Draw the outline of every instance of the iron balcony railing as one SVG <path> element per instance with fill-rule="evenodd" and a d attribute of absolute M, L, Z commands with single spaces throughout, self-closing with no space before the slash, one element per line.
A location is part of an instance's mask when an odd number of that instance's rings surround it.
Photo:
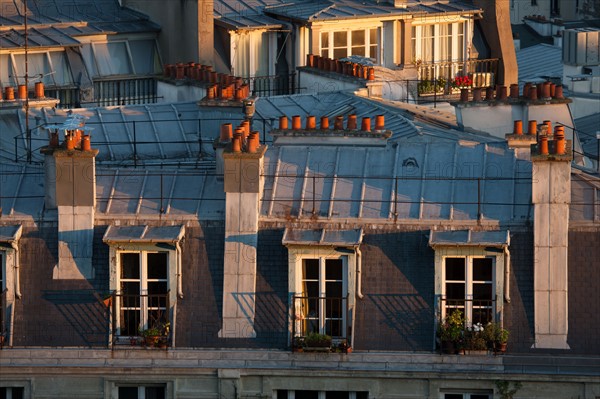
<path fill-rule="evenodd" d="M 332 337 L 334 343 L 349 342 L 351 328 L 348 304 L 348 297 L 333 297 L 321 296 L 317 297 L 305 296 L 293 296 L 292 329 L 292 339 L 301 338 L 305 337 L 310 333 L 314 332 L 328 335 Z"/>
<path fill-rule="evenodd" d="M 127 343 L 133 345 L 142 342 L 144 331 L 153 328 L 157 328 L 160 333 L 159 335 L 164 338 L 170 343 L 170 314 L 169 293 L 161 294 L 130 294 L 118 292 L 114 292 L 109 307 L 110 307 L 112 328 L 112 345 Z"/>
<path fill-rule="evenodd" d="M 140 77 L 136 78 L 128 77 L 121 79 L 110 79 L 94 80 L 94 98 L 93 102 L 99 106 L 106 106 L 123 105 L 156 103 L 158 98 L 157 89 L 157 80 L 153 77 Z"/>
<path fill-rule="evenodd" d="M 443 323 L 445 317 L 456 311 L 461 311 L 465 321 L 465 328 L 478 324 L 484 326 L 490 322 L 498 322 L 499 316 L 497 310 L 497 303 L 496 299 L 475 299 L 471 298 L 465 299 L 450 299 L 443 295 L 437 296 L 438 308 L 437 306 L 438 317 L 438 324 Z"/>
<path fill-rule="evenodd" d="M 421 63 L 417 64 L 417 77 L 419 81 L 436 80 L 445 84 L 449 84 L 458 76 L 469 76 L 472 80 L 473 87 L 494 87 L 498 69 L 498 59 L 471 59 L 473 60 L 455 61 L 450 61 L 430 63 Z"/>
<path fill-rule="evenodd" d="M 248 84 L 253 95 L 263 97 L 279 95 L 283 95 L 298 94 L 298 87 L 296 81 L 296 73 L 294 72 L 289 74 L 285 75 L 260 76 L 244 78 L 244 83 Z"/>

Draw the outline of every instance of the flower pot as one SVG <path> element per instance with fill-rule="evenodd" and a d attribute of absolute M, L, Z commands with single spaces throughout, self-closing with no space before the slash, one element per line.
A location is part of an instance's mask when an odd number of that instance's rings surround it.
<path fill-rule="evenodd" d="M 454 341 L 441 341 L 441 352 L 444 354 L 456 354 L 457 350 L 456 346 Z"/>
<path fill-rule="evenodd" d="M 496 353 L 505 353 L 507 348 L 507 343 L 505 342 L 498 342 L 494 344 L 494 348 Z"/>

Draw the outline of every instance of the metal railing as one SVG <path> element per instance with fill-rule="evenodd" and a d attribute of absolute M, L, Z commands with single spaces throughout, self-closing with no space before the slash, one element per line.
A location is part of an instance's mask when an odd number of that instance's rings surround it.
<path fill-rule="evenodd" d="M 332 337 L 334 341 L 341 341 L 350 339 L 350 321 L 348 305 L 348 297 L 323 297 L 293 296 L 292 317 L 292 335 L 293 339 L 297 337 L 304 337 L 312 332 L 320 333 L 328 335 Z"/>
<path fill-rule="evenodd" d="M 60 87 L 50 88 L 46 87 L 45 91 L 45 95 L 51 98 L 55 98 L 59 100 L 59 103 L 57 104 L 57 108 L 62 108 L 66 109 L 73 108 L 77 108 L 81 107 L 80 96 L 80 89 L 77 87 Z"/>
<path fill-rule="evenodd" d="M 496 299 L 474 299 L 470 298 L 464 299 L 450 299 L 443 295 L 436 297 L 437 303 L 438 318 L 437 322 L 440 324 L 443 323 L 445 317 L 455 311 L 461 311 L 465 321 L 465 328 L 470 327 L 479 323 L 484 326 L 490 322 L 498 322 L 499 316 L 497 309 L 497 303 Z"/>
<path fill-rule="evenodd" d="M 475 75 L 474 80 L 477 80 L 478 87 L 486 87 L 495 85 L 495 79 L 498 69 L 498 59 L 473 59 L 461 61 L 449 61 L 430 63 L 421 63 L 417 64 L 417 74 L 418 80 L 424 80 L 443 79 L 447 81 L 451 81 L 457 76 L 464 76 L 478 74 L 482 75 Z M 487 79 L 488 75 L 491 80 L 487 81 L 480 81 L 477 79 Z"/>
<path fill-rule="evenodd" d="M 260 76 L 244 78 L 244 83 L 249 84 L 252 95 L 264 97 L 278 95 L 283 95 L 298 94 L 298 88 L 296 80 L 296 73 L 295 72 L 285 75 Z"/>
<path fill-rule="evenodd" d="M 133 78 L 129 77 L 122 79 L 112 79 L 94 80 L 94 102 L 99 106 L 128 105 L 135 104 L 143 104 L 156 103 L 158 98 L 157 89 L 157 80 L 153 77 L 147 77 Z"/>
<path fill-rule="evenodd" d="M 127 294 L 115 291 L 112 295 L 112 299 L 110 307 L 112 328 L 112 345 L 128 342 L 129 343 L 138 342 L 143 335 L 143 331 L 152 328 L 158 328 L 161 332 L 160 336 L 165 338 L 170 341 L 169 332 L 164 329 L 170 325 L 170 314 L 169 294 Z"/>

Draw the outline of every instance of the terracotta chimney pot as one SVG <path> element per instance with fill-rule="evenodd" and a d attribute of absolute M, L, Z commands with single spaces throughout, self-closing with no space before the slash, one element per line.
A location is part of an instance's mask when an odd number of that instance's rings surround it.
<path fill-rule="evenodd" d="M 376 131 L 380 131 L 385 130 L 385 116 L 381 114 L 380 115 L 376 115 L 375 124 L 375 129 Z"/>
<path fill-rule="evenodd" d="M 357 128 L 357 118 L 356 114 L 352 114 L 348 116 L 347 127 L 348 130 L 356 130 Z"/>
<path fill-rule="evenodd" d="M 554 134 L 555 148 L 555 154 L 558 155 L 565 155 L 566 145 L 564 130 L 564 127 L 560 126 L 556 126 Z"/>
<path fill-rule="evenodd" d="M 371 118 L 369 117 L 363 117 L 362 119 L 361 126 L 361 130 L 363 131 L 370 132 L 371 130 Z"/>
<path fill-rule="evenodd" d="M 306 130 L 312 130 L 316 129 L 316 117 L 312 115 L 308 115 L 306 118 Z"/>
<path fill-rule="evenodd" d="M 27 95 L 27 86 L 23 84 L 22 85 L 18 85 L 18 99 L 22 100 L 26 100 L 28 96 Z"/>
<path fill-rule="evenodd" d="M 301 130 L 301 117 L 298 115 L 294 115 L 292 118 L 292 129 L 295 130 Z"/>
<path fill-rule="evenodd" d="M 329 129 L 329 118 L 326 116 L 322 116 L 320 120 L 320 129 L 324 130 Z"/>
<path fill-rule="evenodd" d="M 482 89 L 480 88 L 473 88 L 472 91 L 473 98 L 472 99 L 473 102 L 478 102 L 482 101 Z"/>
<path fill-rule="evenodd" d="M 548 155 L 548 139 L 547 135 L 540 135 L 538 144 L 539 146 L 539 154 L 542 155 Z"/>
<path fill-rule="evenodd" d="M 469 96 L 469 89 L 465 88 L 461 88 L 460 91 L 460 102 L 468 102 Z"/>
<path fill-rule="evenodd" d="M 524 134 L 523 133 L 523 127 L 522 120 L 515 120 L 514 123 L 513 134 L 520 135 Z"/>
<path fill-rule="evenodd" d="M 36 98 L 38 99 L 45 98 L 45 94 L 44 83 L 42 82 L 36 82 L 34 87 L 35 97 Z"/>
<path fill-rule="evenodd" d="M 84 134 L 82 138 L 81 145 L 82 152 L 83 151 L 91 151 L 91 139 L 89 134 Z"/>
<path fill-rule="evenodd" d="M 537 133 L 537 121 L 535 120 L 530 120 L 528 123 L 528 132 L 526 132 L 530 135 L 536 135 Z"/>
<path fill-rule="evenodd" d="M 288 128 L 288 120 L 287 116 L 280 116 L 279 121 L 279 129 L 283 130 L 287 130 Z"/>
<path fill-rule="evenodd" d="M 334 126 L 334 130 L 343 130 L 343 126 L 344 118 L 342 115 L 339 115 L 335 117 Z"/>
<path fill-rule="evenodd" d="M 518 99 L 519 97 L 519 88 L 518 84 L 511 84 L 510 87 L 510 97 L 514 99 Z"/>
<path fill-rule="evenodd" d="M 564 99 L 563 88 L 563 86 L 561 85 L 557 85 L 555 88 L 555 93 L 554 98 L 557 99 Z"/>
<path fill-rule="evenodd" d="M 225 123 L 221 125 L 220 134 L 220 141 L 223 142 L 227 142 L 231 140 L 233 136 L 233 131 L 232 124 L 230 123 Z"/>

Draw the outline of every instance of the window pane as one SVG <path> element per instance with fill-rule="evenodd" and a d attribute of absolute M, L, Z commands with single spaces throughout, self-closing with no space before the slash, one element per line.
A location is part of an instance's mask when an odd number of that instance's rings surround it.
<path fill-rule="evenodd" d="M 121 323 L 120 327 L 121 329 L 120 334 L 124 336 L 138 336 L 138 329 L 140 325 L 139 315 L 140 315 L 139 311 L 135 310 L 121 310 Z"/>
<path fill-rule="evenodd" d="M 338 59 L 344 58 L 348 56 L 347 48 L 345 46 L 344 48 L 334 49 L 333 56 L 333 58 Z"/>
<path fill-rule="evenodd" d="M 354 30 L 356 31 L 352 31 L 351 40 L 352 38 L 352 46 L 364 46 L 365 44 L 365 31 L 363 30 Z"/>
<path fill-rule="evenodd" d="M 119 399 L 138 399 L 138 388 L 136 387 L 119 387 L 118 394 Z"/>
<path fill-rule="evenodd" d="M 121 282 L 121 290 L 122 294 L 129 295 L 133 295 L 138 296 L 140 293 L 140 283 L 138 282 Z"/>
<path fill-rule="evenodd" d="M 445 394 L 444 397 L 444 399 L 463 399 L 463 395 L 461 394 Z"/>
<path fill-rule="evenodd" d="M 349 399 L 349 392 L 331 391 L 327 391 L 326 394 L 326 399 Z"/>
<path fill-rule="evenodd" d="M 147 273 L 149 279 L 167 279 L 167 258 L 168 254 L 165 252 L 161 252 L 157 253 L 147 253 L 147 265 L 148 269 Z"/>
<path fill-rule="evenodd" d="M 472 399 L 489 399 L 490 397 L 489 395 L 485 394 L 471 394 L 470 397 Z"/>
<path fill-rule="evenodd" d="M 164 399 L 165 395 L 165 388 L 163 387 L 146 387 L 145 390 L 145 399 Z"/>
<path fill-rule="evenodd" d="M 365 51 L 365 47 L 363 46 L 361 47 L 352 47 L 351 54 L 352 55 L 362 56 L 364 57 L 366 53 Z"/>
<path fill-rule="evenodd" d="M 89 75 L 93 77 L 98 76 L 98 73 L 95 60 L 93 56 L 92 51 L 91 44 L 85 44 L 81 46 L 81 53 L 85 64 L 88 71 Z"/>
<path fill-rule="evenodd" d="M 41 81 L 48 85 L 53 85 L 54 81 L 50 72 L 52 72 L 50 66 L 46 53 L 30 53 L 28 56 L 28 74 L 30 78 L 30 82 L 37 81 L 41 78 Z M 15 54 L 14 57 L 19 82 L 24 83 L 25 69 L 25 54 Z"/>
<path fill-rule="evenodd" d="M 322 32 L 321 35 L 321 49 L 327 49 L 329 46 L 329 32 Z"/>
<path fill-rule="evenodd" d="M 475 283 L 477 284 L 473 284 L 473 299 L 476 300 L 492 300 L 492 285 L 490 284 L 483 284 Z"/>
<path fill-rule="evenodd" d="M 377 29 L 370 29 L 369 32 L 370 45 L 375 45 L 378 43 L 377 36 Z"/>
<path fill-rule="evenodd" d="M 295 391 L 295 399 L 318 399 L 318 391 Z"/>
<path fill-rule="evenodd" d="M 459 281 L 465 281 L 465 258 L 445 258 L 445 270 L 446 280 Z"/>
<path fill-rule="evenodd" d="M 325 272 L 326 276 L 326 280 L 334 280 L 339 281 L 343 280 L 343 264 L 342 259 L 326 259 L 326 270 Z"/>
<path fill-rule="evenodd" d="M 10 62 L 10 58 L 8 54 L 0 55 L 0 85 L 5 86 L 12 86 L 15 84 L 12 75 L 14 74 L 12 70 L 12 63 Z"/>
<path fill-rule="evenodd" d="M 343 287 L 341 282 L 327 282 L 326 285 L 326 296 L 329 298 L 341 298 L 343 295 Z"/>
<path fill-rule="evenodd" d="M 334 32 L 334 47 L 346 47 L 347 45 L 347 32 L 343 31 L 344 32 Z"/>
<path fill-rule="evenodd" d="M 446 299 L 449 300 L 464 300 L 465 298 L 465 287 L 464 283 L 446 283 Z M 451 305 L 450 302 L 449 305 Z"/>
<path fill-rule="evenodd" d="M 139 253 L 121 253 L 121 279 L 140 279 L 139 257 Z"/>
<path fill-rule="evenodd" d="M 154 40 L 136 40 L 132 41 L 129 41 L 129 45 L 136 74 L 153 74 L 158 72 L 156 69 L 156 60 L 158 57 Z"/>
<path fill-rule="evenodd" d="M 122 41 L 117 43 L 99 43 L 94 45 L 94 51 L 100 75 L 130 74 L 132 73 L 128 55 L 125 44 Z"/>
<path fill-rule="evenodd" d="M 53 72 L 52 76 L 57 85 L 69 85 L 73 83 L 72 75 L 70 67 L 67 61 L 65 52 L 51 52 L 49 53 L 52 64 Z M 46 81 L 43 82 L 46 83 Z"/>
<path fill-rule="evenodd" d="M 303 259 L 303 279 L 308 280 L 319 280 L 319 259 Z"/>
<path fill-rule="evenodd" d="M 473 281 L 492 281 L 493 279 L 492 275 L 493 263 L 491 258 L 473 258 Z"/>
<path fill-rule="evenodd" d="M 167 283 L 165 282 L 149 282 L 148 285 L 148 294 L 151 295 L 162 295 L 167 293 Z"/>

